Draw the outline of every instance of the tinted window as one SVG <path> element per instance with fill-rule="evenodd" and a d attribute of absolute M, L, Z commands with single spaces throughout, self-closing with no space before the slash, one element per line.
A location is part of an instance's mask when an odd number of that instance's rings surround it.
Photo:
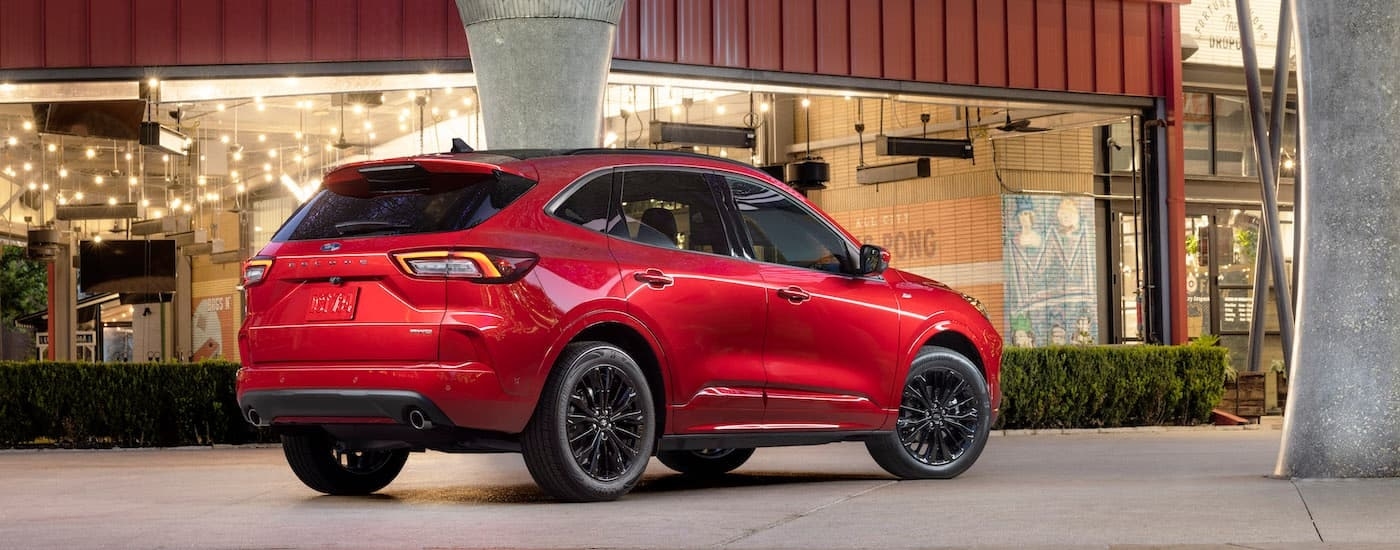
<path fill-rule="evenodd" d="M 767 262 L 832 272 L 852 272 L 854 263 L 849 245 L 841 236 L 789 197 L 755 182 L 735 177 L 726 177 L 737 205 L 756 259 Z"/>
<path fill-rule="evenodd" d="M 610 173 L 595 178 L 574 190 L 554 211 L 554 215 L 569 222 L 598 231 L 604 231 L 608 226 L 607 221 L 610 217 L 612 198 L 612 174 Z"/>
<path fill-rule="evenodd" d="M 626 222 L 625 231 L 615 230 L 614 234 L 651 245 L 725 255 L 731 252 L 718 209 L 715 191 L 703 173 L 690 171 L 664 170 L 637 170 L 622 172 L 621 207 Z"/>
<path fill-rule="evenodd" d="M 395 235 L 462 230 L 478 225 L 517 199 L 535 183 L 530 180 L 505 173 L 478 175 L 434 176 L 452 178 L 447 185 L 434 185 L 417 191 L 366 196 L 347 196 L 323 189 L 293 215 L 272 240 L 277 241 L 311 240 L 373 235 Z"/>

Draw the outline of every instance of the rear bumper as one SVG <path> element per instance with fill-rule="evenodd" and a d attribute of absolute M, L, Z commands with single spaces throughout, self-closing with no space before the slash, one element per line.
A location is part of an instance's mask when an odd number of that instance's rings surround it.
<path fill-rule="evenodd" d="M 456 366 L 426 365 L 359 367 L 327 366 L 256 366 L 240 369 L 237 378 L 237 394 L 241 414 L 251 422 L 249 410 L 256 411 L 258 425 L 329 424 L 407 424 L 409 411 L 417 408 L 435 425 L 510 433 L 521 432 L 533 411 L 533 402 L 503 392 L 494 372 L 482 365 L 469 364 Z"/>
<path fill-rule="evenodd" d="M 410 412 L 417 409 L 434 425 L 451 426 L 450 419 L 431 401 L 414 391 L 392 390 L 299 389 L 247 391 L 238 400 L 244 418 L 255 425 L 268 426 L 275 424 L 340 423 L 352 420 L 365 423 L 408 423 Z"/>

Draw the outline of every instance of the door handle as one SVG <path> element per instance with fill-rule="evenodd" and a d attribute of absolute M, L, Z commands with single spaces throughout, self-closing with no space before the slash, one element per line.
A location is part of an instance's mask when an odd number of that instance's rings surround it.
<path fill-rule="evenodd" d="M 635 272 L 633 276 L 634 280 L 646 284 L 651 287 L 658 290 L 674 284 L 673 278 L 665 274 L 659 269 L 652 268 L 644 271 Z"/>
<path fill-rule="evenodd" d="M 777 290 L 778 296 L 785 299 L 794 304 L 799 304 L 810 299 L 811 295 L 799 287 L 795 286 L 789 287 Z"/>

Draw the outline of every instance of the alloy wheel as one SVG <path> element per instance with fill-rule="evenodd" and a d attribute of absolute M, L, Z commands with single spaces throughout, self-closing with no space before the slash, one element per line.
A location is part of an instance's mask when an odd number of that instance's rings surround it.
<path fill-rule="evenodd" d="M 980 420 L 977 405 L 977 395 L 972 384 L 956 371 L 943 368 L 933 368 L 911 378 L 905 386 L 896 427 L 900 441 L 911 457 L 924 464 L 938 466 L 952 463 L 969 450 L 976 441 L 976 431 Z"/>
<path fill-rule="evenodd" d="M 569 447 L 575 461 L 587 475 L 599 481 L 613 481 L 623 476 L 636 461 L 648 459 L 640 453 L 643 441 L 645 415 L 636 390 L 621 369 L 613 365 L 603 364 L 594 367 L 582 375 L 570 393 L 566 415 L 566 430 Z"/>

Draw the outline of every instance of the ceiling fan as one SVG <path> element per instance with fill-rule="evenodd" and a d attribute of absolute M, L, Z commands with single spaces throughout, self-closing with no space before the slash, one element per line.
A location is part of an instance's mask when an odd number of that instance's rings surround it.
<path fill-rule="evenodd" d="M 1032 133 L 1049 131 L 1049 128 L 1031 126 L 1031 119 L 1012 120 L 1009 111 L 1006 111 L 1006 123 L 995 128 L 1004 132 L 1013 132 Z"/>
<path fill-rule="evenodd" d="M 345 128 L 345 104 L 349 101 L 343 96 L 340 102 L 340 120 L 339 135 L 337 140 L 331 144 L 335 149 L 344 150 L 356 147 L 366 147 L 366 145 L 361 143 L 349 142 L 346 137 Z"/>

